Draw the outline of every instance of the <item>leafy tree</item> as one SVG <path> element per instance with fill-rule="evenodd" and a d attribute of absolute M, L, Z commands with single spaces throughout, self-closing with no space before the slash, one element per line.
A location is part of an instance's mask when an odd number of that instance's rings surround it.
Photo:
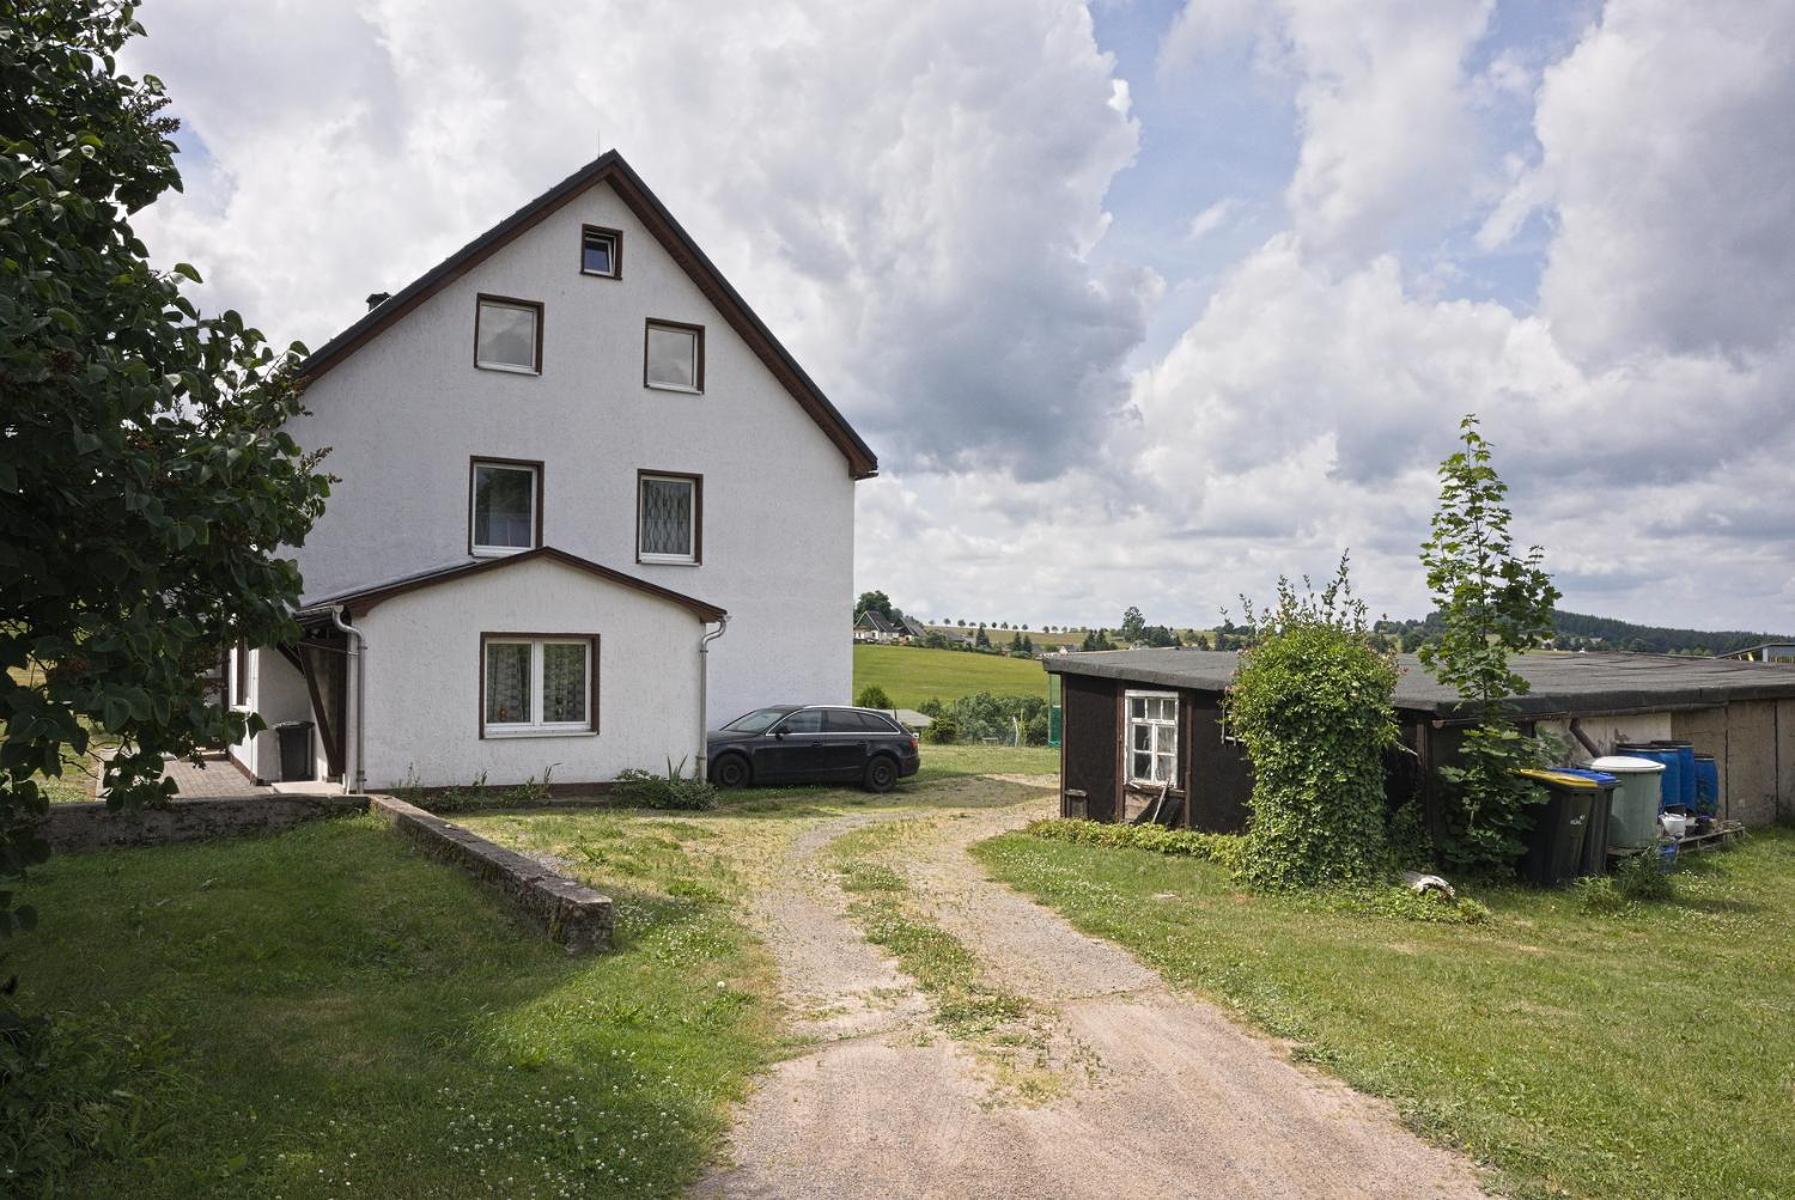
<path fill-rule="evenodd" d="M 0 415 L 0 714 L 7 726 L 0 752 L 0 885 L 48 856 L 35 827 L 47 801 L 33 775 L 60 775 L 65 750 L 84 753 L 94 728 L 120 740 L 102 780 L 114 807 L 161 801 L 172 788 L 161 781 L 163 758 L 238 739 L 262 723 L 209 701 L 202 678 L 234 640 L 264 645 L 298 635 L 288 614 L 302 590 L 297 567 L 274 550 L 301 543 L 322 506 L 328 482 L 280 427 L 301 409 L 289 376 L 302 346 L 278 354 L 235 312 L 203 318 L 180 288 L 199 274 L 184 263 L 158 273 L 128 218 L 179 182 L 161 82 L 119 74 L 115 55 L 139 29 L 129 6 L 69 0 L 6 7 L 0 23 L 0 367 L 6 407 Z M 0 934 L 35 920 L 0 892 Z"/>
<path fill-rule="evenodd" d="M 854 703 L 859 707 L 889 710 L 895 707 L 886 692 L 879 685 L 868 685 L 859 692 Z"/>
<path fill-rule="evenodd" d="M 1123 640 L 1129 642 L 1139 640 L 1145 625 L 1145 621 L 1140 609 L 1131 606 L 1124 613 L 1120 626 L 1120 633 Z"/>
<path fill-rule="evenodd" d="M 982 647 L 990 647 L 990 640 L 984 624 L 980 624 L 977 628 L 974 640 L 975 646 Z"/>
<path fill-rule="evenodd" d="M 1307 590 L 1300 596 L 1285 578 L 1279 580 L 1275 608 L 1261 613 L 1247 605 L 1248 623 L 1261 633 L 1255 645 L 1246 651 L 1225 699 L 1229 727 L 1242 742 L 1253 765 L 1252 809 L 1241 872 L 1254 885 L 1272 889 L 1372 882 L 1387 871 L 1383 753 L 1398 739 L 1392 701 L 1398 674 L 1394 661 L 1369 646 L 1364 603 L 1352 598 L 1345 555 L 1335 578 L 1318 596 Z"/>
<path fill-rule="evenodd" d="M 1035 644 L 1031 636 L 1025 634 L 1022 639 L 1021 645 L 1021 649 L 1028 654 L 1032 656 L 1035 651 Z"/>
<path fill-rule="evenodd" d="M 872 611 L 889 620 L 895 620 L 896 616 L 890 598 L 882 591 L 873 590 L 861 593 L 856 602 L 853 618 L 857 621 L 865 612 Z"/>
<path fill-rule="evenodd" d="M 1543 551 L 1536 544 L 1523 555 L 1515 552 L 1505 500 L 1507 491 L 1492 464 L 1491 447 L 1479 433 L 1475 413 L 1461 421 L 1461 447 L 1440 464 L 1441 496 L 1421 557 L 1443 625 L 1438 641 L 1421 645 L 1420 660 L 1444 684 L 1456 688 L 1477 723 L 1464 731 L 1458 763 L 1442 766 L 1449 803 L 1436 851 L 1451 865 L 1463 868 L 1505 868 L 1520 851 L 1537 790 L 1515 772 L 1540 761 L 1540 745 L 1517 727 L 1511 698 L 1528 692 L 1528 682 L 1510 668 L 1510 655 L 1536 648 L 1553 632 L 1553 604 L 1559 596 L 1543 566 Z"/>

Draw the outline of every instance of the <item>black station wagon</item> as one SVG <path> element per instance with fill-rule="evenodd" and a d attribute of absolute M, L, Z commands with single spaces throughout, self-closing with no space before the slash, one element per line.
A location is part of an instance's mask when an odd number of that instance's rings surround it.
<path fill-rule="evenodd" d="M 755 710 L 706 735 L 710 780 L 722 788 L 734 788 L 766 783 L 858 783 L 873 793 L 888 791 L 900 778 L 915 774 L 919 765 L 918 740 L 887 713 L 871 709 L 831 706 L 780 705 Z"/>

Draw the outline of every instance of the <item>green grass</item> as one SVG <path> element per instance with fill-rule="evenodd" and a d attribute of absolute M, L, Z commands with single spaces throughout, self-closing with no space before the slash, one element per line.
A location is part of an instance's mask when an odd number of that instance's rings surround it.
<path fill-rule="evenodd" d="M 1390 1097 L 1413 1126 L 1494 1166 L 1498 1185 L 1514 1197 L 1764 1197 L 1789 1195 L 1795 1163 L 1795 831 L 1764 832 L 1732 853 L 1702 856 L 1677 873 L 1677 900 L 1601 916 L 1585 913 L 1576 893 L 1505 888 L 1483 895 L 1492 916 L 1476 926 L 1439 926 L 1242 893 L 1214 863 L 1011 834 L 974 851 L 998 877 L 1058 909 L 1084 930 L 1120 942 L 1172 980 L 1228 1005 L 1365 1091 Z"/>
<path fill-rule="evenodd" d="M 769 1012 L 770 964 L 721 902 L 738 887 L 723 863 L 691 854 L 654 821 L 611 815 L 616 824 L 578 867 L 618 901 L 618 952 L 574 957 L 516 923 L 505 903 L 455 869 L 424 858 L 369 817 L 317 823 L 271 838 L 60 857 L 32 873 L 23 898 L 41 909 L 40 930 L 9 945 L 6 970 L 21 977 L 18 999 L 28 1011 L 55 1011 L 70 1030 L 101 1020 L 121 1079 L 138 1092 L 137 1131 L 110 1154 L 91 1155 L 64 1194 L 103 1196 L 655 1196 L 676 1194 L 719 1144 L 728 1105 L 774 1050 Z"/>
<path fill-rule="evenodd" d="M 1047 696 L 1047 676 L 1039 662 L 1005 656 L 901 646 L 856 644 L 853 649 L 855 694 L 871 684 L 881 687 L 897 707 L 914 708 L 930 697 L 948 701 L 984 691 L 999 696 Z"/>
<path fill-rule="evenodd" d="M 907 782 L 924 783 L 943 779 L 994 774 L 1058 775 L 1060 766 L 1059 749 L 1051 747 L 963 745 L 938 745 L 925 743 L 920 746 L 921 763 L 918 772 Z"/>

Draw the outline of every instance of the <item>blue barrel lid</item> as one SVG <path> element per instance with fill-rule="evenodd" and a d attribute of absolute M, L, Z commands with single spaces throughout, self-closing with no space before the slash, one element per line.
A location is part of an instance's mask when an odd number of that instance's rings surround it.
<path fill-rule="evenodd" d="M 1608 787 L 1619 786 L 1620 778 L 1616 775 L 1600 770 L 1565 766 L 1550 768 L 1561 773 L 1582 777 L 1588 779 L 1600 786 Z"/>

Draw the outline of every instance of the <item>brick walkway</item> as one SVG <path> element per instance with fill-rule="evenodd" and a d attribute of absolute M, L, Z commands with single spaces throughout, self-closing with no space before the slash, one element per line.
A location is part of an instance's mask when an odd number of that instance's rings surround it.
<path fill-rule="evenodd" d="M 170 760 L 165 764 L 164 777 L 174 779 L 178 789 L 177 796 L 184 798 L 207 798 L 271 794 L 273 788 L 255 785 L 221 754 L 205 756 L 200 766 L 181 760 Z"/>

